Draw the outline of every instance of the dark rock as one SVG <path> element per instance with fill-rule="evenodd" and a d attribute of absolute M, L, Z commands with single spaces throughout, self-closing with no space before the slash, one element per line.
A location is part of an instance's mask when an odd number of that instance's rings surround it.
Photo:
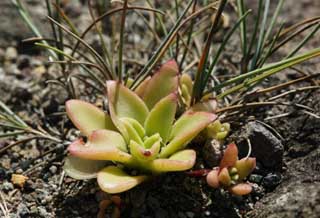
<path fill-rule="evenodd" d="M 17 66 L 19 70 L 21 70 L 25 68 L 30 67 L 30 57 L 27 55 L 20 55 L 17 60 Z"/>
<path fill-rule="evenodd" d="M 223 153 L 223 149 L 219 141 L 212 139 L 213 140 L 208 140 L 203 147 L 202 152 L 203 157 L 206 163 L 209 167 L 213 167 L 218 166 L 222 157 Z"/>
<path fill-rule="evenodd" d="M 3 180 L 5 179 L 6 175 L 6 170 L 4 168 L 0 167 L 0 180 L 4 181 Z"/>
<path fill-rule="evenodd" d="M 251 174 L 249 178 L 249 181 L 255 183 L 260 184 L 263 178 L 263 176 L 255 174 Z"/>
<path fill-rule="evenodd" d="M 259 202 L 256 203 L 254 211 L 247 217 L 262 218 L 285 218 L 289 217 L 314 218 L 318 218 L 320 213 L 320 204 L 319 206 L 320 198 L 320 177 L 319 173 L 320 165 L 320 148 L 312 152 L 306 156 L 301 158 L 295 159 L 288 163 L 288 169 L 283 181 L 273 192 L 269 194 Z"/>
<path fill-rule="evenodd" d="M 263 186 L 270 189 L 271 188 L 273 188 L 280 184 L 281 180 L 281 175 L 276 173 L 275 174 L 271 173 L 269 174 L 263 178 L 262 183 Z"/>
<path fill-rule="evenodd" d="M 270 131 L 263 125 L 256 121 L 252 121 L 247 124 L 244 128 L 242 133 L 242 140 L 237 144 L 239 148 L 240 156 L 245 156 L 248 151 L 247 137 L 250 141 L 252 146 L 252 156 L 256 157 L 258 162 L 260 162 L 264 167 L 274 169 L 281 169 L 282 167 L 283 156 L 284 148 L 280 140 Z"/>

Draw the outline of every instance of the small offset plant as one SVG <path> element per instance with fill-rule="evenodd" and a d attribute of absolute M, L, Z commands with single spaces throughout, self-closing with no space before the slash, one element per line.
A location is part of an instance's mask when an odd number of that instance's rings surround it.
<path fill-rule="evenodd" d="M 67 114 L 76 127 L 88 138 L 86 144 L 81 138 L 75 141 L 67 148 L 71 155 L 67 158 L 64 168 L 68 175 L 77 179 L 85 179 L 97 177 L 98 183 L 102 190 L 108 193 L 119 193 L 132 188 L 145 180 L 152 174 L 174 171 L 183 171 L 192 168 L 195 162 L 196 154 L 192 149 L 183 149 L 194 137 L 216 119 L 216 115 L 209 112 L 197 111 L 192 107 L 174 121 L 178 104 L 178 67 L 175 61 L 169 61 L 162 66 L 157 73 L 143 81 L 134 92 L 117 81 L 107 81 L 107 90 L 109 115 L 91 104 L 78 100 L 70 100 L 66 102 Z M 133 169 L 137 169 L 141 174 L 133 176 L 124 171 L 123 166 Z M 105 161 L 113 161 L 119 165 L 109 165 Z"/>
<path fill-rule="evenodd" d="M 242 181 L 255 169 L 256 163 L 256 159 L 254 158 L 246 157 L 238 160 L 238 150 L 236 145 L 233 143 L 228 145 L 225 151 L 222 159 L 219 166 L 210 171 L 207 175 L 206 178 L 208 185 L 214 188 L 224 188 L 228 190 L 232 193 L 236 195 L 244 195 L 249 194 L 252 190 L 251 185 Z"/>

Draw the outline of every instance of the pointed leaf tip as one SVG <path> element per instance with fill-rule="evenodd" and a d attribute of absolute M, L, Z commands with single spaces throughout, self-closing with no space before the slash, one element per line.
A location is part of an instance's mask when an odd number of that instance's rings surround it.
<path fill-rule="evenodd" d="M 226 167 L 230 167 L 235 165 L 237 160 L 238 160 L 238 150 L 237 146 L 233 143 L 232 143 L 228 145 L 225 151 L 222 159 L 220 163 L 220 169 L 222 169 Z"/>
<path fill-rule="evenodd" d="M 231 182 L 231 178 L 229 174 L 229 172 L 227 168 L 223 168 L 219 173 L 218 177 L 219 179 L 220 184 L 221 184 L 226 187 L 230 186 Z"/>
<path fill-rule="evenodd" d="M 175 116 L 177 105 L 177 98 L 178 98 L 176 93 L 172 93 L 167 96 L 159 101 L 153 108 L 150 112 L 146 120 L 145 124 L 145 128 L 147 136 L 151 136 L 157 133 L 159 133 L 163 141 L 163 143 L 166 143 L 169 137 L 169 136 Z"/>
<path fill-rule="evenodd" d="M 107 83 L 107 92 L 109 103 L 109 107 L 112 119 L 113 121 L 115 117 L 120 118 L 126 117 L 134 119 L 138 121 L 142 126 L 149 112 L 147 107 L 140 97 L 135 93 L 128 88 L 124 86 L 116 81 L 109 80 Z"/>
<path fill-rule="evenodd" d="M 209 124 L 215 120 L 217 116 L 214 114 L 206 112 L 193 112 L 189 111 L 185 113 L 177 120 L 172 128 L 171 135 L 169 139 L 169 144 L 163 148 L 160 154 L 161 157 L 167 157 L 177 151 L 182 149 L 195 137 Z"/>
<path fill-rule="evenodd" d="M 108 166 L 100 171 L 98 174 L 97 179 L 99 185 L 102 190 L 106 192 L 111 194 L 120 193 L 128 190 L 136 186 L 144 181 L 149 177 L 145 176 L 133 176 L 129 175 L 119 168 L 114 166 Z"/>
<path fill-rule="evenodd" d="M 177 63 L 173 60 L 171 60 L 162 65 L 160 68 L 152 77 L 148 82 L 146 86 L 145 91 L 143 95 L 143 99 L 150 110 L 160 99 L 161 99 L 170 94 L 178 91 L 178 76 L 179 72 Z"/>
<path fill-rule="evenodd" d="M 84 135 L 89 136 L 93 130 L 104 129 L 116 130 L 116 129 L 110 117 L 100 109 L 94 105 L 86 102 L 84 101 L 72 99 L 73 100 L 68 100 L 65 105 L 66 107 L 66 112 L 68 116 L 72 122 Z"/>

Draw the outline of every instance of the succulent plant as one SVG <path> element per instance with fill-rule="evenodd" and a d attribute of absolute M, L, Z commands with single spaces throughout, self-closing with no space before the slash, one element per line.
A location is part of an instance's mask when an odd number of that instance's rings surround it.
<path fill-rule="evenodd" d="M 249 158 L 243 158 L 238 161 L 238 149 L 236 145 L 232 143 L 228 145 L 219 166 L 215 168 L 208 173 L 206 178 L 208 185 L 214 188 L 218 188 L 221 187 L 226 188 L 232 193 L 236 195 L 244 195 L 249 194 L 252 190 L 251 185 L 242 181 L 252 172 L 256 165 L 256 159 L 248 157 Z"/>
<path fill-rule="evenodd" d="M 68 117 L 87 139 L 85 143 L 83 139 L 78 139 L 69 145 L 68 150 L 70 154 L 65 161 L 64 170 L 70 176 L 76 179 L 88 179 L 97 177 L 98 183 L 102 190 L 109 193 L 119 193 L 134 187 L 147 179 L 153 174 L 174 171 L 182 171 L 192 168 L 195 162 L 196 154 L 194 150 L 185 148 L 189 142 L 209 124 L 216 120 L 216 114 L 199 110 L 198 112 L 195 108 L 188 110 L 175 120 L 178 101 L 178 88 L 179 78 L 178 67 L 175 61 L 168 61 L 152 76 L 143 81 L 134 91 L 116 81 L 107 81 L 107 94 L 109 114 L 101 110 L 92 104 L 79 100 L 70 100 L 66 102 L 66 109 Z M 133 176 L 125 172 L 124 167 L 138 170 L 141 174 Z M 110 161 L 114 162 L 113 166 Z"/>
<path fill-rule="evenodd" d="M 230 124 L 228 123 L 221 123 L 220 120 L 215 120 L 214 122 L 207 126 L 209 127 L 206 128 L 207 136 L 208 138 L 212 138 L 218 140 L 218 141 L 222 141 L 226 138 L 230 131 Z"/>

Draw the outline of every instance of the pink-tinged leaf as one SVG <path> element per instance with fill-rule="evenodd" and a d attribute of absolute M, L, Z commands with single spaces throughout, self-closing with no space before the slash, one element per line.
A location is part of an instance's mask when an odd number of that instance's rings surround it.
<path fill-rule="evenodd" d="M 242 195 L 246 195 L 250 193 L 251 193 L 252 189 L 252 186 L 248 184 L 244 183 L 240 183 L 240 184 L 235 185 L 229 188 L 229 191 L 235 195 L 242 196 Z"/>
<path fill-rule="evenodd" d="M 141 145 L 132 140 L 131 139 L 129 146 L 131 155 L 139 161 L 141 162 L 145 162 L 153 160 L 156 158 L 160 150 L 161 146 L 160 141 L 155 142 L 151 147 L 152 148 L 145 148 Z"/>
<path fill-rule="evenodd" d="M 139 96 L 135 93 L 126 87 L 119 83 L 115 81 L 107 81 L 107 92 L 109 103 L 109 107 L 112 118 L 113 119 L 115 115 L 117 118 L 121 118 L 125 117 L 134 119 L 138 121 L 142 126 L 148 114 L 148 108 Z"/>
<path fill-rule="evenodd" d="M 159 133 L 163 141 L 163 143 L 166 143 L 170 134 L 172 126 L 175 116 L 177 105 L 177 95 L 173 93 L 165 97 L 158 102 L 153 108 L 150 112 L 145 122 L 145 128 L 147 136 L 150 136 Z"/>
<path fill-rule="evenodd" d="M 219 181 L 220 184 L 227 187 L 231 185 L 231 178 L 229 174 L 229 172 L 227 168 L 223 168 L 219 173 L 218 177 Z"/>
<path fill-rule="evenodd" d="M 202 111 L 206 112 L 215 113 L 215 112 L 217 108 L 217 101 L 214 99 L 210 99 L 205 101 L 199 102 L 191 107 L 189 110 L 192 111 Z"/>
<path fill-rule="evenodd" d="M 238 160 L 238 151 L 237 146 L 233 143 L 232 143 L 228 145 L 225 151 L 222 159 L 220 163 L 220 169 L 227 167 L 230 167 L 235 165 L 237 160 Z"/>
<path fill-rule="evenodd" d="M 206 177 L 206 182 L 207 180 L 208 185 L 214 188 L 218 188 L 219 186 L 219 177 L 218 179 L 219 170 L 217 169 L 212 169 L 214 170 L 210 171 Z"/>
<path fill-rule="evenodd" d="M 63 168 L 67 175 L 75 179 L 80 180 L 84 180 L 94 178 L 96 178 L 99 171 L 107 165 L 106 161 L 87 160 L 72 156 L 68 156 L 67 158 L 66 156 L 65 162 Z"/>
<path fill-rule="evenodd" d="M 167 159 L 157 159 L 151 162 L 149 167 L 150 167 L 152 171 L 157 172 L 163 172 L 180 171 L 184 171 L 189 169 L 193 167 L 195 163 L 196 159 L 196 152 L 193 150 L 183 150 L 174 154 Z"/>
<path fill-rule="evenodd" d="M 237 168 L 239 177 L 239 180 L 241 180 L 248 176 L 254 169 L 256 166 L 256 159 L 254 158 L 244 158 L 242 159 L 237 161 L 235 165 L 235 168 Z"/>
<path fill-rule="evenodd" d="M 123 171 L 119 168 L 114 166 L 108 166 L 100 171 L 98 174 L 97 179 L 99 185 L 102 190 L 106 192 L 111 194 L 120 193 L 128 190 L 136 186 L 144 181 L 149 177 L 145 176 L 133 176 L 129 175 Z"/>
<path fill-rule="evenodd" d="M 84 135 L 88 136 L 92 133 L 91 132 L 95 130 L 102 129 L 116 130 L 116 129 L 110 117 L 104 112 L 92 104 L 79 100 L 70 100 L 66 102 L 66 111 L 68 116 L 73 123 Z"/>
<path fill-rule="evenodd" d="M 71 155 L 85 159 L 94 160 L 105 160 L 116 161 L 124 163 L 128 163 L 128 164 L 132 162 L 132 156 L 125 152 L 126 148 L 126 144 L 124 140 L 120 134 L 116 132 L 105 130 L 96 130 L 90 135 L 86 144 L 82 140 L 78 140 L 74 142 L 69 145 L 68 150 Z"/>
<path fill-rule="evenodd" d="M 134 91 L 138 96 L 142 97 L 145 92 L 145 90 L 151 78 L 149 75 L 145 80 L 140 83 L 140 84 Z"/>
<path fill-rule="evenodd" d="M 169 139 L 169 144 L 163 148 L 159 156 L 163 158 L 169 156 L 175 152 L 182 149 L 195 137 L 209 124 L 214 121 L 218 117 L 214 114 L 205 112 L 190 112 L 190 111 L 183 114 L 175 123 L 172 129 L 170 138 Z"/>
<path fill-rule="evenodd" d="M 171 60 L 162 65 L 160 69 L 155 73 L 149 81 L 147 87 L 146 87 L 143 95 L 143 99 L 150 110 L 160 99 L 161 99 L 171 93 L 176 93 L 178 90 L 178 74 L 179 72 L 177 63 L 173 60 Z"/>

